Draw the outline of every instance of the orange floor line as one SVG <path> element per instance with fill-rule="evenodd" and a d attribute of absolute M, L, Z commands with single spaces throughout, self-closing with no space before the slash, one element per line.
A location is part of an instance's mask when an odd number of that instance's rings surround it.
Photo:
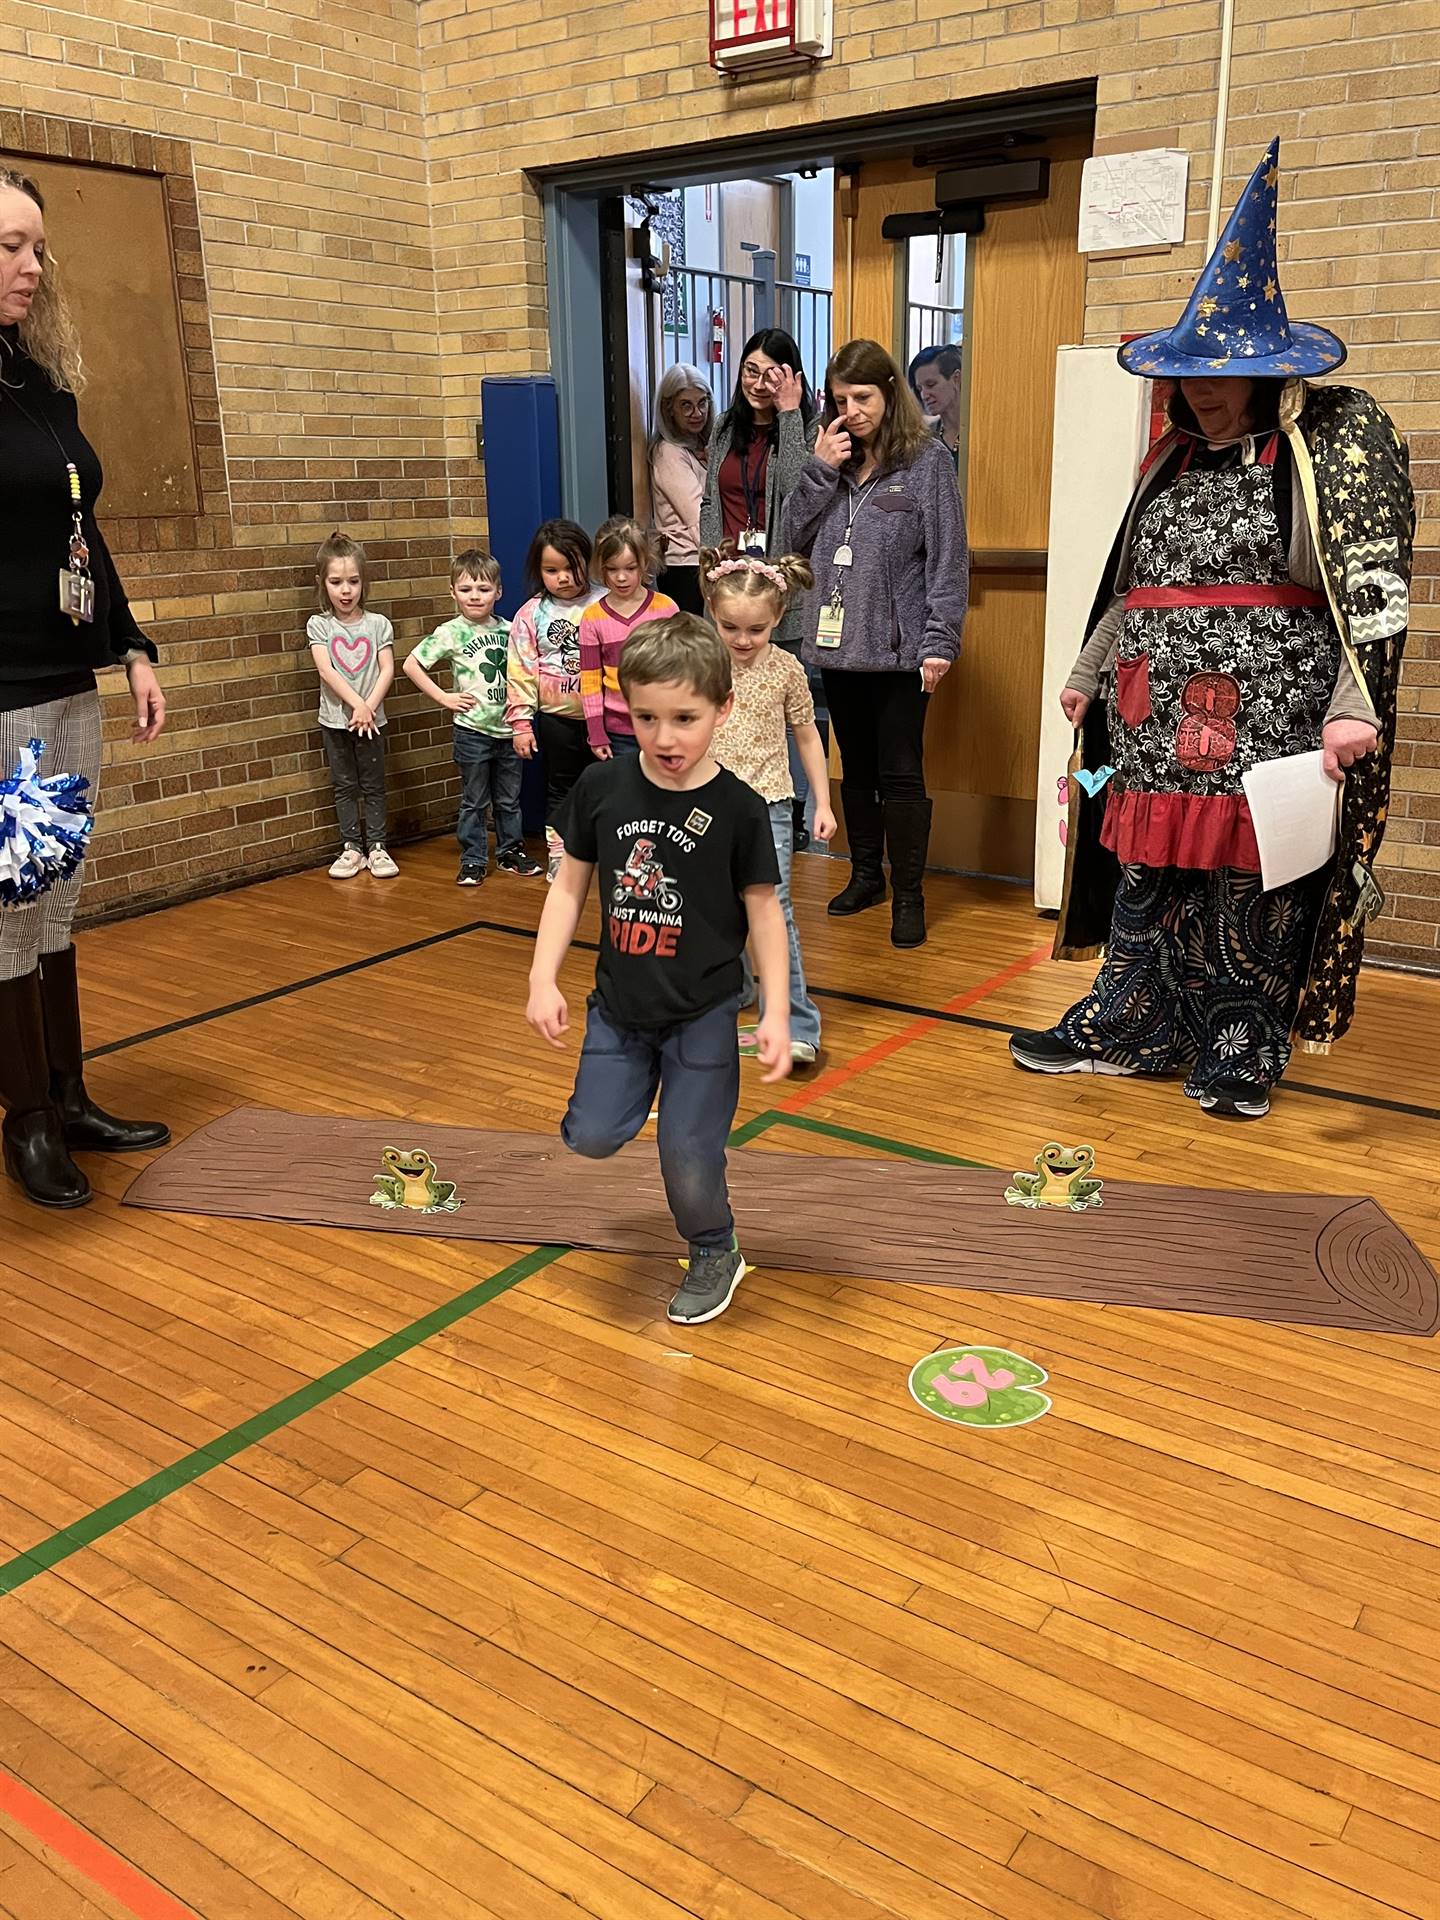
<path fill-rule="evenodd" d="M 1052 947 L 1047 944 L 1017 959 L 988 979 L 963 992 L 944 1004 L 937 1014 L 918 1017 L 898 1033 L 888 1036 L 843 1065 L 828 1070 L 814 1081 L 803 1085 L 778 1105 L 777 1111 L 784 1113 L 799 1111 L 826 1094 L 831 1093 L 914 1042 L 941 1024 L 941 1016 L 966 1010 L 1021 975 L 1052 957 Z"/>
<path fill-rule="evenodd" d="M 17 1780 L 0 1769 L 0 1811 L 116 1901 L 139 1920 L 195 1920 L 194 1914 Z"/>

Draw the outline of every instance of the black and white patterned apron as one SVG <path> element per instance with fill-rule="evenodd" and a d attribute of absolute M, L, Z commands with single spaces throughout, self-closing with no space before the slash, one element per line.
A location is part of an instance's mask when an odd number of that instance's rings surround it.
<path fill-rule="evenodd" d="M 1212 468 L 1185 461 L 1173 481 L 1148 502 L 1139 516 L 1132 544 L 1131 578 L 1109 707 L 1115 792 L 1238 797 L 1243 773 L 1255 763 L 1316 748 L 1338 672 L 1341 642 L 1321 596 L 1293 586 L 1289 578 L 1286 543 L 1278 523 L 1273 470 L 1278 435 L 1256 456 Z"/>

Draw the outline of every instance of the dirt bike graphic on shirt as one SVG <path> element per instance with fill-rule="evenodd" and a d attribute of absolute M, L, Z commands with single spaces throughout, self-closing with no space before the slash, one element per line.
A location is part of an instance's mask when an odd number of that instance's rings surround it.
<path fill-rule="evenodd" d="M 615 872 L 616 883 L 612 890 L 612 900 L 615 905 L 640 905 L 657 906 L 667 912 L 677 912 L 682 904 L 682 894 L 667 878 L 656 854 L 654 839 L 641 837 L 635 841 L 624 868 Z"/>

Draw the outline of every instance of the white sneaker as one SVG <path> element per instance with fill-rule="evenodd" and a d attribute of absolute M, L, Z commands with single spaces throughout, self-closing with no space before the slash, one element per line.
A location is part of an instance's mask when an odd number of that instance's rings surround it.
<path fill-rule="evenodd" d="M 388 879 L 399 875 L 398 865 L 383 846 L 371 847 L 368 858 L 369 873 L 374 877 Z"/>
<path fill-rule="evenodd" d="M 792 1041 L 790 1050 L 792 1065 L 807 1066 L 814 1065 L 818 1058 L 818 1049 L 814 1044 L 803 1041 Z"/>
<path fill-rule="evenodd" d="M 347 846 L 331 865 L 328 870 L 329 877 L 340 879 L 347 879 L 357 876 L 366 866 L 366 858 L 358 848 Z"/>

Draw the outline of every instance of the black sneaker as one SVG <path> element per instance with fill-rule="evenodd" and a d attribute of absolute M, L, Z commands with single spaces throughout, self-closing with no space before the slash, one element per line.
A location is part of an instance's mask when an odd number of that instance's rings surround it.
<path fill-rule="evenodd" d="M 465 887 L 476 887 L 483 883 L 485 876 L 485 868 L 471 864 L 462 864 L 457 877 L 457 885 Z"/>
<path fill-rule="evenodd" d="M 531 858 L 521 846 L 499 852 L 496 863 L 499 870 L 521 877 L 539 877 L 546 872 L 546 868 Z"/>
<path fill-rule="evenodd" d="M 1015 1063 L 1026 1071 L 1055 1075 L 1068 1074 L 1091 1074 L 1101 1076 L 1127 1077 L 1139 1072 L 1136 1067 L 1112 1063 L 1088 1054 L 1079 1053 L 1067 1045 L 1052 1031 L 1019 1030 L 1012 1034 L 1008 1048 Z"/>
<path fill-rule="evenodd" d="M 1270 1110 L 1269 1089 L 1255 1083 L 1234 1081 L 1219 1082 L 1198 1097 L 1201 1110 L 1217 1117 L 1252 1120 L 1266 1117 Z"/>
<path fill-rule="evenodd" d="M 729 1249 L 698 1246 L 692 1243 L 684 1282 L 669 1304 L 666 1315 L 670 1321 L 685 1324 L 699 1324 L 719 1316 L 726 1310 L 740 1281 L 749 1270 L 736 1245 Z"/>

